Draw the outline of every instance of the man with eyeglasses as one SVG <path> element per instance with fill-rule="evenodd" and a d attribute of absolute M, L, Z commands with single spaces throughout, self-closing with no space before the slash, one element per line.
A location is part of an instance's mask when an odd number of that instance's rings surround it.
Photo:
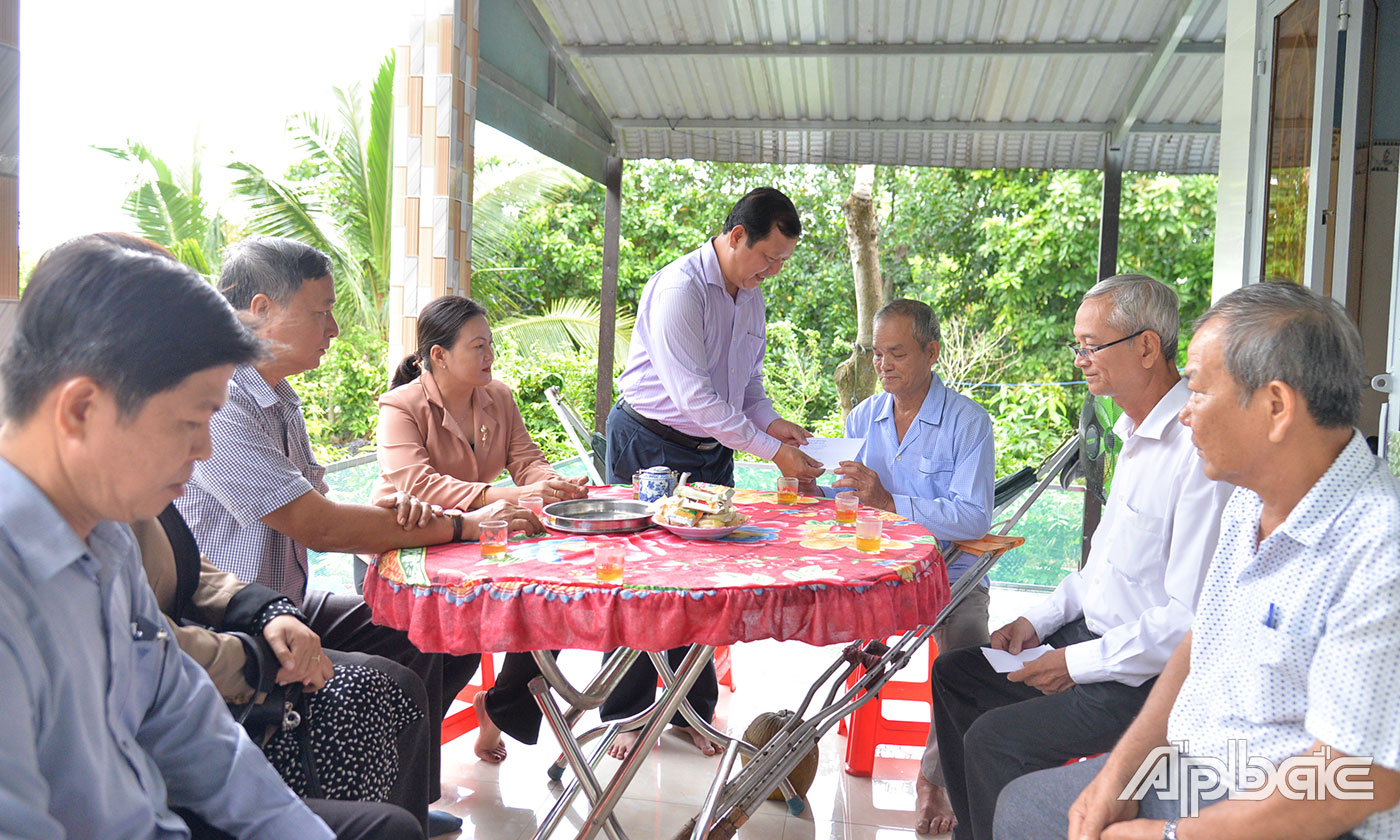
<path fill-rule="evenodd" d="M 1144 275 L 1119 275 L 1099 282 L 1086 294 L 1076 316 L 1071 350 L 1092 394 L 1111 397 L 1124 412 L 1113 431 L 1123 443 L 1108 502 L 1084 568 L 1067 576 L 1047 599 L 991 635 L 991 647 L 1015 654 L 1046 644 L 1054 648 L 1010 674 L 997 674 L 977 647 L 942 653 L 933 666 L 934 720 L 948 792 L 957 821 L 953 837 L 991 840 L 997 797 L 1006 784 L 1027 773 L 1109 750 L 1135 717 L 1172 652 L 1190 628 L 1197 599 L 1218 537 L 1220 516 L 1233 486 L 1206 478 L 1188 429 L 1177 419 L 1189 393 L 1177 370 L 1178 296 L 1169 286 Z"/>

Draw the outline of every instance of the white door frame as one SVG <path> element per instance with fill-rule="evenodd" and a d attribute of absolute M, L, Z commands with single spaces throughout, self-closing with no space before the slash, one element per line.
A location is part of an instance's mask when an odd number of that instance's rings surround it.
<path fill-rule="evenodd" d="M 1336 104 L 1336 80 L 1339 22 L 1345 0 L 1319 0 L 1318 40 L 1313 95 L 1313 133 L 1309 173 L 1309 192 L 1304 264 L 1304 285 L 1321 293 L 1326 275 L 1326 226 L 1331 220 L 1328 208 L 1331 190 L 1332 134 Z M 1272 72 L 1274 65 L 1275 18 L 1293 4 L 1296 0 L 1263 0 L 1259 8 L 1256 29 L 1256 73 L 1262 78 L 1256 89 L 1253 117 L 1254 136 L 1249 180 L 1249 227 L 1246 239 L 1246 283 L 1263 281 L 1262 269 L 1269 169 L 1268 146 L 1271 123 Z M 1345 281 L 1333 284 L 1334 295 L 1339 294 L 1344 303 Z"/>
<path fill-rule="evenodd" d="M 1371 384 L 1375 390 L 1388 394 L 1387 402 L 1382 405 L 1379 426 L 1379 452 L 1384 458 L 1388 455 L 1391 446 L 1400 446 L 1400 382 L 1397 376 L 1400 372 L 1400 215 L 1397 216 L 1392 267 L 1389 327 L 1386 361 L 1386 373 L 1375 376 Z M 1397 195 L 1397 213 L 1400 214 L 1400 191 Z"/>

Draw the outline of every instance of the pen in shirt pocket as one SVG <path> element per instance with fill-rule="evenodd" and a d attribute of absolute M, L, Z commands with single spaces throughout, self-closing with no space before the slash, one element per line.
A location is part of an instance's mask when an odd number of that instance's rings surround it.
<path fill-rule="evenodd" d="M 1277 607 L 1275 603 L 1270 602 L 1264 622 L 1265 626 L 1270 629 L 1276 629 L 1281 616 L 1281 612 Z"/>
<path fill-rule="evenodd" d="M 170 637 L 163 623 L 156 623 L 140 615 L 133 617 L 131 624 L 133 641 L 143 641 L 164 640 Z"/>

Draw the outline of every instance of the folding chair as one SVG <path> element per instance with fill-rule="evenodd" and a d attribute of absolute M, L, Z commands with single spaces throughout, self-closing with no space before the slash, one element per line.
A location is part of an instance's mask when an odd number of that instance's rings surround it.
<path fill-rule="evenodd" d="M 558 386 L 551 386 L 545 390 L 545 395 L 565 431 L 567 437 L 583 463 L 593 485 L 603 485 L 607 483 L 604 479 L 606 443 L 606 438 L 586 425 L 576 412 L 563 401 Z M 590 443 L 585 447 L 584 440 Z"/>

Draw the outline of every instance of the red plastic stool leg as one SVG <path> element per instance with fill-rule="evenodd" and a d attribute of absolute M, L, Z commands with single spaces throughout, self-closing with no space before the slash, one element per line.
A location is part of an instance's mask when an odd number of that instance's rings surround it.
<path fill-rule="evenodd" d="M 735 690 L 735 686 L 733 678 L 730 646 L 720 646 L 715 649 L 714 662 L 717 674 L 718 683 L 730 689 L 731 692 Z"/>
<path fill-rule="evenodd" d="M 930 722 L 887 719 L 883 713 L 883 700 L 898 700 L 927 703 L 932 708 L 931 674 L 926 674 L 923 680 L 890 679 L 878 695 L 842 721 L 842 728 L 847 737 L 846 752 L 846 771 L 849 775 L 868 777 L 872 774 L 876 747 L 881 744 L 923 746 L 927 739 Z M 937 655 L 937 647 L 931 639 L 926 643 L 930 667 Z M 848 687 L 854 684 L 864 672 L 858 669 L 847 681 Z"/>

